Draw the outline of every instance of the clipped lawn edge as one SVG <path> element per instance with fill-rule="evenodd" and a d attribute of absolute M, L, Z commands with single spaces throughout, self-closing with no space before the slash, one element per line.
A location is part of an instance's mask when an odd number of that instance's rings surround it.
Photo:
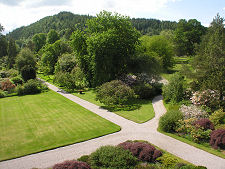
<path fill-rule="evenodd" d="M 11 160 L 24 157 L 27 156 L 36 154 L 44 152 L 51 150 L 55 150 L 56 149 L 61 148 L 75 144 L 83 142 L 94 139 L 106 136 L 107 135 L 116 133 L 121 131 L 121 127 L 115 124 L 115 125 L 119 127 L 119 129 L 113 132 L 106 133 L 106 134 L 95 137 L 88 139 L 80 140 L 82 141 L 67 143 L 69 144 L 55 146 L 51 148 L 42 150 L 41 151 L 37 151 L 32 153 L 24 154 L 26 155 L 18 156 L 16 158 L 16 156 L 12 158 L 8 158 L 1 160 L 0 161 L 1 162 L 9 160 Z"/>

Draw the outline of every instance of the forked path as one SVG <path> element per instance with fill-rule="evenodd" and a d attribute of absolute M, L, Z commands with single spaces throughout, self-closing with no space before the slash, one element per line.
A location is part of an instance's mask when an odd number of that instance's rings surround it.
<path fill-rule="evenodd" d="M 209 169 L 225 169 L 225 160 L 221 158 L 201 150 L 172 138 L 162 134 L 157 131 L 158 123 L 160 116 L 164 114 L 166 110 L 163 104 L 162 96 L 158 96 L 154 98 L 152 103 L 154 108 L 155 114 L 155 118 L 145 123 L 141 124 L 135 123 L 115 114 L 108 111 L 68 93 L 67 93 L 51 84 L 47 83 L 48 87 L 54 91 L 73 101 L 87 109 L 112 122 L 120 126 L 121 126 L 121 131 L 101 137 L 59 148 L 19 158 L 6 161 L 0 162 L 0 169 L 22 169 L 41 168 L 45 168 L 50 167 L 57 163 L 78 158 L 83 155 L 87 155 L 94 151 L 101 146 L 106 145 L 116 145 L 127 140 L 145 140 L 179 157 L 196 165 L 200 165 L 205 166 Z"/>

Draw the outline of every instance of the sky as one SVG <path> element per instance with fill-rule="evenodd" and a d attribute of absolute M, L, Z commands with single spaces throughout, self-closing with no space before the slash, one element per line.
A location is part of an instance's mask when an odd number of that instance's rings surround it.
<path fill-rule="evenodd" d="M 138 18 L 151 18 L 163 20 L 178 21 L 181 19 L 196 19 L 201 22 L 201 24 L 205 26 L 209 26 L 213 19 L 216 15 L 218 13 L 225 18 L 225 0 L 0 0 L 0 23 L 5 29 L 3 33 L 5 34 L 17 28 L 22 26 L 26 26 L 37 21 L 46 16 L 50 16 L 58 13 L 62 11 L 69 11 L 75 14 L 87 14 L 95 16 L 101 11 L 104 10 L 115 12 L 128 16 Z"/>

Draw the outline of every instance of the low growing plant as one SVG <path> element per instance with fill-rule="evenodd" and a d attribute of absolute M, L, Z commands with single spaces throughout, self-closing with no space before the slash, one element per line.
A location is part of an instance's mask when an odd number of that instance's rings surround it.
<path fill-rule="evenodd" d="M 212 132 L 210 138 L 210 145 L 215 149 L 222 148 L 220 149 L 225 149 L 225 129 L 218 129 L 213 131 Z"/>
<path fill-rule="evenodd" d="M 52 169 L 91 169 L 91 168 L 87 163 L 73 160 L 69 161 L 65 161 L 61 163 L 57 164 L 54 165 Z"/>

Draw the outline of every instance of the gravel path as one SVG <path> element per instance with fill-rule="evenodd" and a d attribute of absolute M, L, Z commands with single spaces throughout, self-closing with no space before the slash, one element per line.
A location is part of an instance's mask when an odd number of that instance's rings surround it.
<path fill-rule="evenodd" d="M 50 89 L 57 92 L 67 98 L 79 104 L 87 109 L 112 122 L 120 126 L 121 126 L 121 131 L 101 137 L 93 139 L 83 142 L 39 153 L 19 158 L 6 161 L 0 162 L 0 169 L 21 169 L 42 168 L 46 168 L 63 161 L 68 160 L 79 158 L 80 156 L 89 154 L 94 151 L 101 146 L 106 145 L 116 145 L 127 140 L 144 140 L 148 141 L 165 150 L 179 157 L 196 165 L 200 165 L 205 166 L 209 169 L 225 169 L 225 160 L 221 158 L 201 150 L 172 138 L 162 134 L 157 131 L 159 117 L 167 111 L 163 105 L 162 96 L 158 96 L 154 98 L 152 103 L 155 111 L 155 118 L 147 122 L 142 124 L 138 124 L 101 108 L 93 104 L 83 100 L 60 89 L 48 83 L 47 84 Z"/>

